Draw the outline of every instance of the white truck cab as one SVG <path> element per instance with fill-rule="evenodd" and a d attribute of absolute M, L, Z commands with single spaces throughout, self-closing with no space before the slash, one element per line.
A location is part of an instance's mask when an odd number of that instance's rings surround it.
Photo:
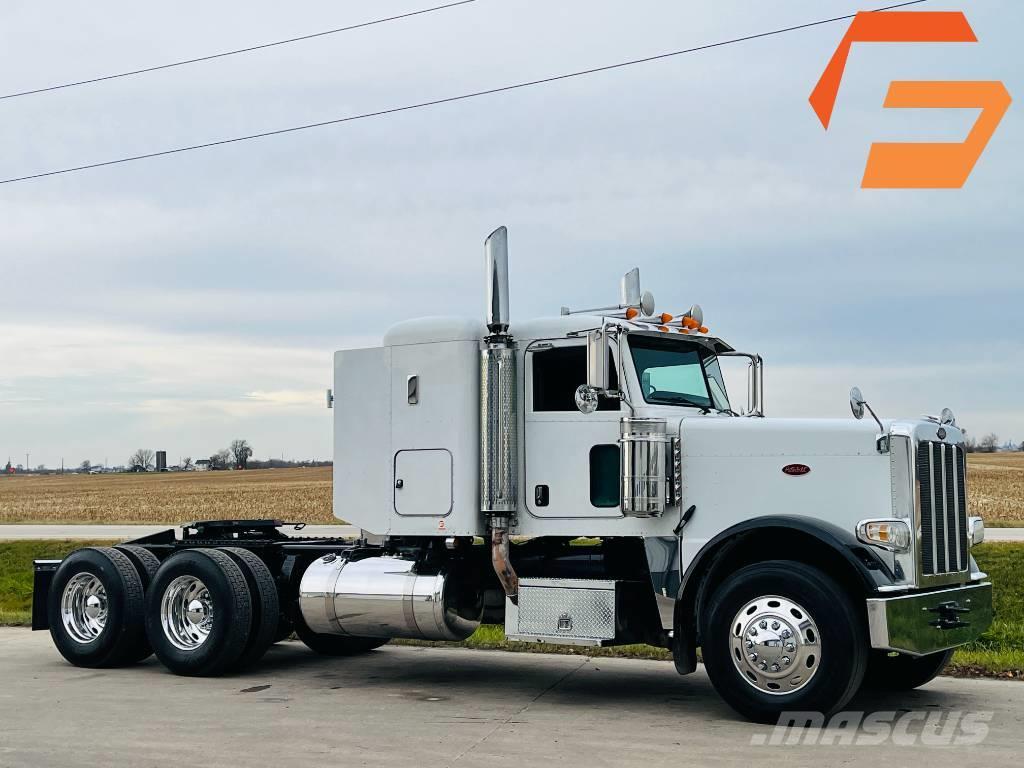
<path fill-rule="evenodd" d="M 487 309 L 485 319 L 430 317 L 402 322 L 387 331 L 380 346 L 337 351 L 328 402 L 334 409 L 334 513 L 364 531 L 359 541 L 285 539 L 271 521 L 211 521 L 191 525 L 181 541 L 164 533 L 122 548 L 144 579 L 145 607 L 123 609 L 118 622 L 143 621 L 151 647 L 170 669 L 186 674 L 216 674 L 236 664 L 221 646 L 247 625 L 250 663 L 279 627 L 293 628 L 312 649 L 334 655 L 366 651 L 397 637 L 460 641 L 484 622 L 503 623 L 507 637 L 521 642 L 599 646 L 643 642 L 671 649 L 679 673 L 695 671 L 698 647 L 712 683 L 730 705 L 751 720 L 772 721 L 784 710 L 835 712 L 864 684 L 901 690 L 923 685 L 942 670 L 954 648 L 977 638 L 992 622 L 991 586 L 969 553 L 984 533 L 981 520 L 968 514 L 963 434 L 948 409 L 940 417 L 878 421 L 857 388 L 850 393 L 854 419 L 778 419 L 765 415 L 762 359 L 710 334 L 700 307 L 656 315 L 652 294 L 641 292 L 638 270 L 627 272 L 615 305 L 514 322 L 509 315 L 507 233 L 501 227 L 486 239 Z M 35 628 L 50 628 L 59 649 L 71 662 L 89 666 L 99 655 L 75 643 L 98 629 L 88 613 L 125 585 L 103 582 L 102 563 L 118 561 L 122 579 L 131 579 L 118 555 L 83 549 L 60 564 L 37 564 Z M 744 406 L 727 391 L 720 358 L 741 356 L 750 363 Z M 238 569 L 249 576 L 250 602 L 262 617 L 230 621 L 242 598 L 222 578 Z M 105 649 L 104 664 L 134 658 L 123 644 Z"/>

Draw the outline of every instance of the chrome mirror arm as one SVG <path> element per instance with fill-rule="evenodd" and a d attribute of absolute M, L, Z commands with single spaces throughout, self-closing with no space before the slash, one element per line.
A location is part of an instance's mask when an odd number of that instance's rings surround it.
<path fill-rule="evenodd" d="M 748 369 L 748 394 L 747 411 L 743 416 L 752 417 L 764 417 L 763 374 L 763 359 L 759 354 L 733 351 L 717 353 L 719 357 L 740 357 L 747 358 L 750 362 Z"/>

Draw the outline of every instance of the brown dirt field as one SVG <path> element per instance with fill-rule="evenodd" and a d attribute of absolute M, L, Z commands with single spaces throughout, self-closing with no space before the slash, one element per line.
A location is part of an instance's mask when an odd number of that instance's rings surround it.
<path fill-rule="evenodd" d="M 0 477 L 0 523 L 96 523 L 100 524 L 159 523 L 178 524 L 207 519 L 258 519 L 269 518 L 312 523 L 337 524 L 331 510 L 331 467 L 317 468 L 208 472 L 95 475 L 69 475 Z"/>
<path fill-rule="evenodd" d="M 1024 526 L 1024 452 L 985 454 L 968 454 L 968 476 L 969 508 L 972 514 L 982 515 L 987 525 Z"/>

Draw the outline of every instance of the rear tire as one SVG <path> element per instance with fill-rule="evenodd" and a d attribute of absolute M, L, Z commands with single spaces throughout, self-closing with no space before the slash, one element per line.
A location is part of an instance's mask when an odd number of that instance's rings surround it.
<path fill-rule="evenodd" d="M 127 544 L 115 545 L 117 550 L 125 554 L 135 567 L 140 577 L 144 590 L 148 589 L 160 567 L 160 560 L 148 550 L 140 546 Z"/>
<path fill-rule="evenodd" d="M 142 580 L 132 563 L 124 553 L 112 548 L 98 547 L 77 550 L 64 559 L 54 576 L 50 589 L 47 609 L 51 636 L 59 652 L 73 665 L 90 668 L 115 667 L 133 663 L 150 654 L 144 627 L 144 604 Z"/>
<path fill-rule="evenodd" d="M 262 559 L 250 551 L 235 547 L 221 547 L 220 551 L 227 553 L 240 567 L 247 581 L 253 608 L 252 629 L 247 646 L 238 660 L 231 668 L 235 669 L 243 669 L 257 662 L 275 641 L 280 621 L 279 597 L 276 584 L 270 571 Z"/>
<path fill-rule="evenodd" d="M 321 655 L 338 657 L 355 655 L 373 650 L 390 642 L 390 638 L 368 638 L 323 634 L 313 632 L 299 614 L 295 621 L 294 629 L 300 640 L 311 650 Z"/>
<path fill-rule="evenodd" d="M 867 689 L 895 691 L 905 691 L 915 689 L 928 683 L 942 672 L 949 662 L 953 654 L 953 649 L 920 657 L 914 657 L 902 654 L 895 656 L 889 656 L 887 651 L 875 650 L 871 652 L 863 685 Z"/>
<path fill-rule="evenodd" d="M 144 595 L 159 569 L 160 563 L 159 559 L 148 550 L 137 545 L 124 544 L 113 547 L 126 555 L 133 565 L 140 578 L 143 588 Z M 151 656 L 153 652 L 147 638 L 144 642 L 139 645 L 137 652 L 129 661 L 134 662 L 139 662 Z"/>
<path fill-rule="evenodd" d="M 868 648 L 864 633 L 864 620 L 848 593 L 823 571 L 796 561 L 770 561 L 744 567 L 724 581 L 710 597 L 702 626 L 702 655 L 709 676 L 718 693 L 736 711 L 755 722 L 774 723 L 784 711 L 815 711 L 827 716 L 840 709 L 859 688 L 867 664 Z"/>
<path fill-rule="evenodd" d="M 182 551 L 163 562 L 146 597 L 146 630 L 155 654 L 171 672 L 189 676 L 216 676 L 226 671 L 239 660 L 246 649 L 252 627 L 253 608 L 248 585 L 243 571 L 228 554 L 214 549 L 199 548 Z"/>

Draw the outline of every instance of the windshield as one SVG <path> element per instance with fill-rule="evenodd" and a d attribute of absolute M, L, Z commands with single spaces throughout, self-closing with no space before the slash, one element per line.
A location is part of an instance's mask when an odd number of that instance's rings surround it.
<path fill-rule="evenodd" d="M 631 354 L 644 399 L 649 404 L 682 405 L 731 412 L 722 373 L 716 356 L 705 348 L 677 339 L 632 335 L 628 338 Z"/>

